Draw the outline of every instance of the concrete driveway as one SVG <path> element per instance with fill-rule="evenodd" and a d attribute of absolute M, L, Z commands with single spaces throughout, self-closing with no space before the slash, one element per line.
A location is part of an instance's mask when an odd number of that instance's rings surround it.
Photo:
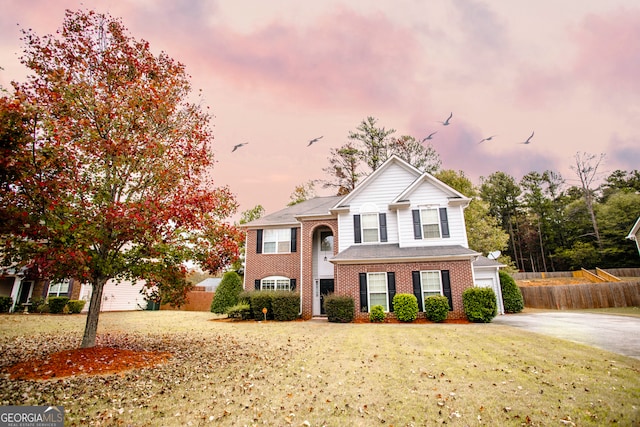
<path fill-rule="evenodd" d="M 592 346 L 612 352 L 635 358 L 640 360 L 640 318 L 635 317 L 561 311 L 557 312 L 551 311 L 550 312 L 506 314 L 493 319 L 492 323 L 522 328 L 526 330 Z"/>

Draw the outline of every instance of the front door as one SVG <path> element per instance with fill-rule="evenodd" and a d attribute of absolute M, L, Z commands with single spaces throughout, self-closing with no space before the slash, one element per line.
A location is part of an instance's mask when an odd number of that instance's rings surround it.
<path fill-rule="evenodd" d="M 326 314 L 324 306 L 324 298 L 326 295 L 334 292 L 334 279 L 320 279 L 320 302 L 321 314 L 324 315 Z"/>

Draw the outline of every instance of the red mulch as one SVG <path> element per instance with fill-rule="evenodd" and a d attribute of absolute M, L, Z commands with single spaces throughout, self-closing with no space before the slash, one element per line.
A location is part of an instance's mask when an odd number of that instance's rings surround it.
<path fill-rule="evenodd" d="M 80 375 L 98 375 L 118 373 L 134 369 L 153 366 L 163 363 L 172 355 L 168 353 L 129 350 L 106 347 L 92 347 L 69 350 L 51 354 L 43 359 L 36 359 L 18 363 L 3 369 L 3 373 L 8 373 L 11 379 L 34 380 L 43 380 Z"/>

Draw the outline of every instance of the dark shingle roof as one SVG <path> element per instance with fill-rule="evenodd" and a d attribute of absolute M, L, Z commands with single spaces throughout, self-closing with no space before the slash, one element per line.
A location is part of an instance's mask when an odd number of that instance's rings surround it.
<path fill-rule="evenodd" d="M 400 248 L 398 244 L 377 244 L 373 245 L 357 245 L 351 246 L 329 260 L 338 263 L 358 262 L 385 261 L 393 262 L 395 261 L 449 259 L 469 259 L 481 254 L 459 245 L 439 246 L 409 247 Z"/>
<path fill-rule="evenodd" d="M 259 227 L 285 225 L 293 225 L 298 223 L 297 216 L 330 215 L 329 211 L 343 196 L 329 196 L 327 197 L 317 197 L 286 208 L 260 218 L 243 225 L 243 227 Z"/>

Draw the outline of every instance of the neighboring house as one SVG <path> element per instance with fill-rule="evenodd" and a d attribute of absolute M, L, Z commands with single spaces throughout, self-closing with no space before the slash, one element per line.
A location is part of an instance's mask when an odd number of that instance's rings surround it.
<path fill-rule="evenodd" d="M 446 295 L 451 306 L 450 319 L 463 318 L 462 291 L 473 286 L 491 286 L 496 292 L 500 310 L 503 314 L 498 272 L 501 265 L 468 248 L 463 211 L 471 200 L 428 173 L 424 173 L 394 155 L 346 196 L 318 197 L 292 206 L 243 225 L 247 233 L 244 289 L 273 290 L 280 289 L 298 291 L 301 295 L 300 313 L 303 319 L 324 315 L 323 298 L 329 293 L 353 296 L 356 306 L 356 319 L 367 319 L 371 306 L 382 305 L 386 312 L 392 312 L 392 299 L 396 293 L 410 293 L 416 295 L 422 313 L 424 298 L 429 295 Z"/>
<path fill-rule="evenodd" d="M 112 311 L 122 311 L 145 310 L 147 307 L 147 301 L 143 292 L 141 292 L 145 286 L 145 281 L 139 280 L 134 283 L 127 281 L 118 282 L 113 280 L 110 280 L 104 285 L 100 310 L 101 312 Z M 80 289 L 79 299 L 87 301 L 83 309 L 84 312 L 88 311 L 90 303 L 92 288 L 90 284 L 82 284 Z"/>
<path fill-rule="evenodd" d="M 632 228 L 630 232 L 626 237 L 628 239 L 634 240 L 636 243 L 638 249 L 639 255 L 640 253 L 640 217 L 639 217 Z"/>
<path fill-rule="evenodd" d="M 5 296 L 11 296 L 13 301 L 10 311 L 15 311 L 17 306 L 28 304 L 37 299 L 45 299 L 50 296 L 66 296 L 72 299 L 78 299 L 80 292 L 80 285 L 77 281 L 67 280 L 56 282 L 51 282 L 47 280 L 37 279 L 31 276 L 28 269 L 23 269 L 17 271 L 13 268 L 9 268 L 0 272 L 0 295 Z"/>
<path fill-rule="evenodd" d="M 203 280 L 196 285 L 195 286 L 199 288 L 202 288 L 203 291 L 210 292 L 215 292 L 217 288 L 222 280 L 222 278 L 208 278 Z"/>

